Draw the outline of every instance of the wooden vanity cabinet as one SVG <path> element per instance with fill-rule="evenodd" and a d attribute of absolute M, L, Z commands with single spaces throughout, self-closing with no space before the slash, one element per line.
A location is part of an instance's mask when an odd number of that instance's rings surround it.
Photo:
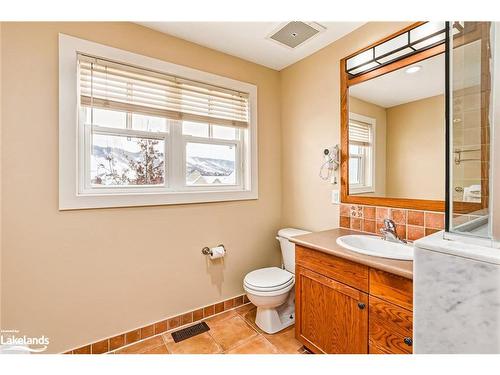
<path fill-rule="evenodd" d="M 341 258 L 297 245 L 296 250 L 296 337 L 310 350 L 315 353 L 344 354 L 373 354 L 412 353 L 412 281 L 408 279 Z"/>

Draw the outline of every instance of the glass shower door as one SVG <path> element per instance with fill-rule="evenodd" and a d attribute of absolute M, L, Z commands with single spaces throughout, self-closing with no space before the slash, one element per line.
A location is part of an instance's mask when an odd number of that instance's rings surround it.
<path fill-rule="evenodd" d="M 493 73 L 493 47 L 495 25 L 491 22 L 469 22 L 455 21 L 449 23 L 449 39 L 448 91 L 449 95 L 448 144 L 449 157 L 448 172 L 448 186 L 447 223 L 449 232 L 487 238 L 491 238 L 492 234 L 491 206 L 492 200 L 490 191 L 492 187 L 491 168 L 491 150 L 493 95 L 492 87 Z"/>

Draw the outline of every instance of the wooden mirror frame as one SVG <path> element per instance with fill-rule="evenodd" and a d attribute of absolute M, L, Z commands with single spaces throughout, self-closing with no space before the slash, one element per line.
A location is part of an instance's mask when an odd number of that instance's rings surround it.
<path fill-rule="evenodd" d="M 438 55 L 445 52 L 445 43 L 430 48 L 400 59 L 388 64 L 350 78 L 346 70 L 346 61 L 353 56 L 370 49 L 379 44 L 406 32 L 424 23 L 425 22 L 417 22 L 350 55 L 340 60 L 341 134 L 341 203 L 356 204 L 379 206 L 387 206 L 400 208 L 435 211 L 445 211 L 445 200 L 430 200 L 403 198 L 369 197 L 365 196 L 349 195 L 348 168 L 349 153 L 348 152 L 348 133 L 349 111 L 348 101 L 349 97 L 349 87 L 354 85 L 383 75 L 415 63 Z M 443 153 L 445 147 L 443 144 Z"/>

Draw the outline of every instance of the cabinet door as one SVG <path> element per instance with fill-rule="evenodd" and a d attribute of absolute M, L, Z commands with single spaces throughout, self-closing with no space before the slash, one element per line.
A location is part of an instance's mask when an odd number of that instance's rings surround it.
<path fill-rule="evenodd" d="M 307 347 L 311 350 L 318 353 L 341 354 L 365 354 L 368 350 L 368 295 L 358 290 L 299 266 L 296 269 L 296 337 Z"/>

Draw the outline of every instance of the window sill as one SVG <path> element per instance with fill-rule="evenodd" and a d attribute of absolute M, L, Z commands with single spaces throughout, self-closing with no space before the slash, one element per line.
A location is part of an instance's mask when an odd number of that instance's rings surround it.
<path fill-rule="evenodd" d="M 374 193 L 375 191 L 373 187 L 364 187 L 354 188 L 350 187 L 349 190 L 349 195 L 363 194 L 368 193 Z"/>
<path fill-rule="evenodd" d="M 65 196 L 60 196 L 59 207 L 60 211 L 69 210 L 103 208 L 169 205 L 206 203 L 230 201 L 251 200 L 258 199 L 258 192 L 249 190 L 240 190 L 238 191 L 224 191 L 210 192 L 190 191 L 180 192 L 142 193 L 132 194 L 134 193 L 108 194 L 93 194 Z"/>

